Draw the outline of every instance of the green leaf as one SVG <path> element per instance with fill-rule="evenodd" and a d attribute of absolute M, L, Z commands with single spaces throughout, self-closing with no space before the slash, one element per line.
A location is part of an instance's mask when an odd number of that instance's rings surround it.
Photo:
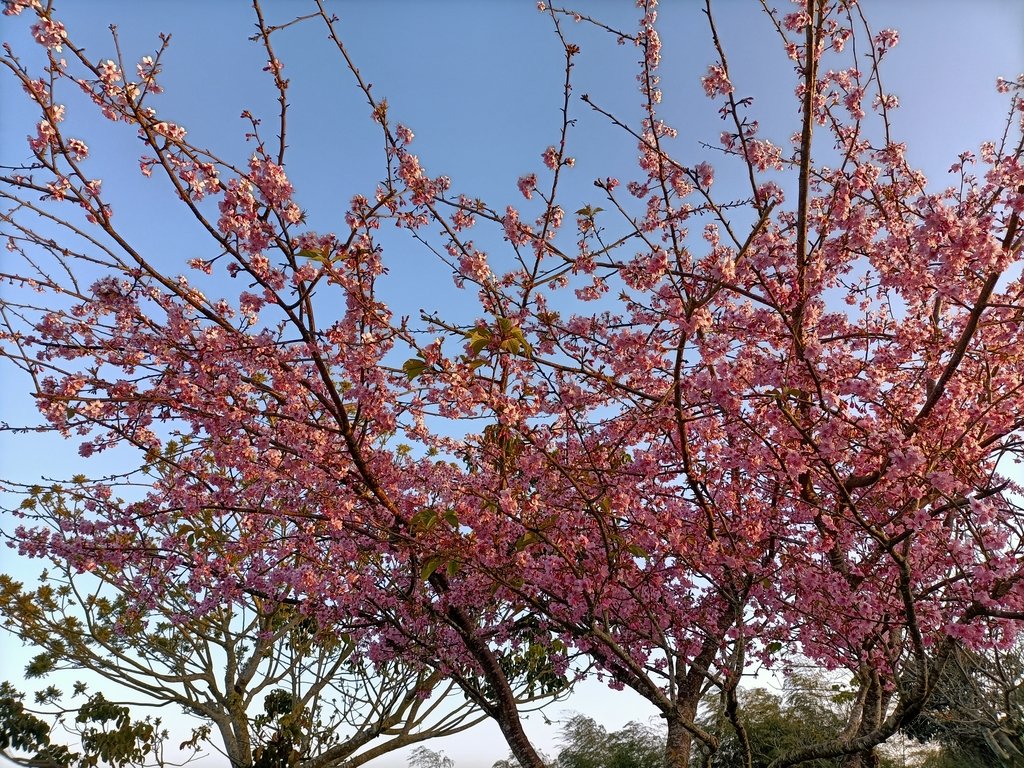
<path fill-rule="evenodd" d="M 320 263 L 324 263 L 328 261 L 328 255 L 323 251 L 308 249 L 303 249 L 299 251 L 298 256 Z"/>
<path fill-rule="evenodd" d="M 426 361 L 420 358 L 411 358 L 404 363 L 402 367 L 410 382 L 421 376 L 428 367 Z"/>
<path fill-rule="evenodd" d="M 638 558 L 645 559 L 649 557 L 648 553 L 640 546 L 635 544 L 627 545 L 627 551 L 633 556 Z"/>
<path fill-rule="evenodd" d="M 527 531 L 516 540 L 515 547 L 516 551 L 522 551 L 528 546 L 541 540 L 539 534 L 533 531 Z"/>
<path fill-rule="evenodd" d="M 294 706 L 294 698 L 289 690 L 282 689 L 276 689 L 268 694 L 264 701 L 264 711 L 271 717 L 289 714 L 292 710 Z"/>
<path fill-rule="evenodd" d="M 417 531 L 429 531 L 435 527 L 438 521 L 438 516 L 436 508 L 428 507 L 415 514 L 410 520 L 410 524 L 413 529 Z"/>
<path fill-rule="evenodd" d="M 482 327 L 475 327 L 472 331 L 466 332 L 465 335 L 469 341 L 470 351 L 474 356 L 479 355 L 489 344 L 493 335 L 489 329 Z"/>
<path fill-rule="evenodd" d="M 421 579 L 428 580 L 433 573 L 442 565 L 446 563 L 444 556 L 436 555 L 429 558 L 424 564 L 421 570 Z"/>
<path fill-rule="evenodd" d="M 506 339 L 500 346 L 500 349 L 508 352 L 512 354 L 519 354 L 522 348 L 521 344 L 514 338 Z"/>
<path fill-rule="evenodd" d="M 31 679 L 45 676 L 51 672 L 56 668 L 56 660 L 52 655 L 45 653 L 41 653 L 32 658 L 25 668 L 24 675 L 26 679 Z"/>

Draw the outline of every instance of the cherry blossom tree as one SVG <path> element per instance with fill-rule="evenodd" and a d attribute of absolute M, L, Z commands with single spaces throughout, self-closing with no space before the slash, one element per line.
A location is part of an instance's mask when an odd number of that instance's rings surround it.
<path fill-rule="evenodd" d="M 91 483 L 73 480 L 75 505 L 16 535 L 23 553 L 57 559 L 73 571 L 101 572 L 109 586 L 126 594 L 121 627 L 144 627 L 154 608 L 176 593 L 184 598 L 166 618 L 173 624 L 256 596 L 266 605 L 302 601 L 304 620 L 342 632 L 345 627 L 379 675 L 402 652 L 406 661 L 440 670 L 489 715 L 497 716 L 523 751 L 530 749 L 517 716 L 521 705 L 565 690 L 564 662 L 553 663 L 537 641 L 542 630 L 506 603 L 495 603 L 487 582 L 463 585 L 465 603 L 440 604 L 421 582 L 428 574 L 443 592 L 456 574 L 434 573 L 438 563 L 407 543 L 411 532 L 431 529 L 430 500 L 452 467 L 412 460 L 400 446 L 389 469 L 381 445 L 392 437 L 401 405 L 384 399 L 388 372 L 379 362 L 392 344 L 388 310 L 372 296 L 381 268 L 371 237 L 381 205 L 354 200 L 349 244 L 358 263 L 347 277 L 330 252 L 340 242 L 333 236 L 306 236 L 294 245 L 295 264 L 317 284 L 317 264 L 337 275 L 350 309 L 328 332 L 329 356 L 308 358 L 309 343 L 321 333 L 313 314 L 313 293 L 296 306 L 278 305 L 307 338 L 279 361 L 284 367 L 273 373 L 264 365 L 293 344 L 257 319 L 280 275 L 258 251 L 276 237 L 264 217 L 267 198 L 242 175 L 220 187 L 219 174 L 232 168 L 185 143 L 169 153 L 165 141 L 184 142 L 184 129 L 150 114 L 144 103 L 161 89 L 155 80 L 167 39 L 158 51 L 137 64 L 144 86 L 122 85 L 124 64 L 91 61 L 77 48 L 77 63 L 94 82 L 88 94 L 109 120 L 151 125 L 155 155 L 141 160 L 142 174 L 164 171 L 207 235 L 222 231 L 217 243 L 256 265 L 258 292 L 244 289 L 235 305 L 220 300 L 211 305 L 186 279 L 166 279 L 113 227 L 111 207 L 94 196 L 84 219 L 104 232 L 99 240 L 69 219 L 59 225 L 71 239 L 84 237 L 70 262 L 100 266 L 99 280 L 86 288 L 75 274 L 63 288 L 43 264 L 33 276 L 10 277 L 23 288 L 52 290 L 96 310 L 100 335 L 110 330 L 100 295 L 116 301 L 129 274 L 170 289 L 157 303 L 123 305 L 144 336 L 155 310 L 178 318 L 155 333 L 167 341 L 195 323 L 190 344 L 222 346 L 236 361 L 219 370 L 182 369 L 179 380 L 192 394 L 154 417 L 143 413 L 156 399 L 136 413 L 138 421 L 105 440 L 83 442 L 79 452 L 86 458 L 123 440 L 141 451 L 144 465 L 138 472 Z M 257 149 L 249 168 L 288 211 L 278 224 L 301 223 L 288 181 L 261 141 L 257 118 L 249 117 Z M 11 248 L 27 256 L 22 245 L 51 239 L 31 227 L 53 221 L 44 206 L 4 194 L 10 203 Z M 29 340 L 16 327 L 41 308 L 9 301 L 11 356 L 44 389 L 53 378 L 16 350 Z M 61 25 L 40 5 L 32 36 L 50 40 L 54 74 L 65 65 L 59 55 L 73 48 Z M 13 54 L 6 62 L 48 116 L 61 112 Z M 294 428 L 282 442 L 251 444 L 252 426 L 242 416 L 252 408 L 263 429 Z M 254 6 L 283 106 L 286 82 L 280 77 L 270 43 L 272 29 Z M 144 391 L 150 383 L 151 364 L 125 347 L 126 362 Z M 235 442 L 234 458 L 223 463 L 204 438 L 224 428 L 222 449 Z M 9 180 L 32 195 L 42 166 L 34 164 Z M 394 483 L 421 480 L 422 500 L 401 500 Z M 73 152 L 57 162 L 82 163 L 89 153 L 82 141 L 72 139 Z M 199 205 L 215 189 L 228 194 L 211 216 Z M 327 459 L 337 438 L 359 457 L 353 468 L 343 452 Z M 351 390 L 373 395 L 361 405 L 346 402 Z M 289 510 L 286 521 L 267 523 L 272 509 Z M 55 202 L 86 202 L 70 189 Z M 35 138 L 29 144 L 51 160 L 49 173 L 61 173 Z M 35 507 L 24 505 L 16 514 L 41 519 Z M 340 509 L 354 516 L 342 526 L 333 524 Z M 190 264 L 202 274 L 213 265 L 197 260 Z M 262 348 L 271 356 L 250 371 Z M 199 425 L 211 417 L 219 424 L 211 430 Z M 324 375 L 325 390 L 308 377 Z M 340 419 L 342 433 L 324 426 Z M 323 455 L 307 454 L 318 442 Z M 160 436 L 152 426 L 168 424 Z M 98 194 L 99 182 L 86 182 Z"/>
<path fill-rule="evenodd" d="M 80 442 L 82 455 L 134 448 L 157 473 L 83 481 L 81 511 L 58 537 L 28 522 L 16 532 L 20 551 L 116 579 L 146 570 L 137 612 L 185 583 L 196 615 L 249 598 L 292 599 L 317 627 L 351 627 L 370 661 L 421 664 L 455 680 L 500 727 L 522 766 L 543 765 L 518 721 L 517 679 L 548 695 L 565 689 L 575 659 L 647 698 L 667 720 L 667 764 L 687 766 L 695 738 L 712 754 L 719 738 L 699 725 L 698 702 L 714 690 L 750 761 L 737 685 L 754 663 L 782 670 L 797 654 L 854 676 L 858 695 L 842 731 L 776 758 L 775 766 L 842 756 L 849 765 L 875 765 L 874 749 L 920 713 L 954 652 L 1005 646 L 1024 615 L 1020 490 L 1005 471 L 1021 452 L 1022 401 L 1020 219 L 1024 198 L 1021 81 L 998 80 L 1011 112 L 990 143 L 958 156 L 948 188 L 930 187 L 889 121 L 899 101 L 881 85 L 882 63 L 899 38 L 893 29 L 874 30 L 854 0 L 809 0 L 762 12 L 793 68 L 794 122 L 769 139 L 731 70 L 710 1 L 703 10 L 714 54 L 700 82 L 725 124 L 718 146 L 675 152 L 676 129 L 660 116 L 660 41 L 655 0 L 641 0 L 633 29 L 541 2 L 564 60 L 560 130 L 516 185 L 526 203 L 499 207 L 458 191 L 461 181 L 429 174 L 412 148 L 414 136 L 363 77 L 333 16 L 317 1 L 307 16 L 273 24 L 255 2 L 256 31 L 280 105 L 272 136 L 248 113 L 251 156 L 243 163 L 217 156 L 157 108 L 164 42 L 150 57 L 108 59 L 90 59 L 46 3 L 12 0 L 8 13 L 25 12 L 48 61 L 38 74 L 9 50 L 2 61 L 40 110 L 30 159 L 0 179 L 11 267 L 3 276 L 20 289 L 3 303 L 5 361 L 23 371 L 48 427 Z M 337 232 L 313 232 L 288 173 L 288 87 L 273 41 L 296 23 L 321 25 L 381 130 L 386 151 L 380 184 L 353 199 Z M 63 130 L 63 88 L 82 90 L 105 117 L 139 131 L 142 174 L 162 177 L 208 243 L 206 253 L 182 263 L 135 247 L 91 170 L 88 146 Z M 391 279 L 384 224 L 413 237 L 433 266 L 450 272 L 475 310 L 469 320 L 439 308 L 408 317 L 382 300 Z M 638 51 L 639 115 L 618 115 L 597 95 L 573 96 L 574 71 L 583 49 L 569 32 L 569 20 Z M 601 117 L 640 153 L 634 180 L 600 176 L 595 199 L 565 199 L 579 113 Z M 170 520 L 239 521 L 239 535 L 213 549 Z M 742 184 L 719 191 L 731 174 Z"/>

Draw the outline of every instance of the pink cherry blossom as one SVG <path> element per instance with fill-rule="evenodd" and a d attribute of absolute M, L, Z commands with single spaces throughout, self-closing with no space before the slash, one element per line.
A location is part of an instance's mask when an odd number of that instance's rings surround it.
<path fill-rule="evenodd" d="M 713 64 L 708 67 L 707 73 L 701 80 L 702 85 L 706 93 L 709 97 L 724 96 L 732 93 L 734 88 L 728 77 L 724 68 L 718 64 Z"/>
<path fill-rule="evenodd" d="M 520 177 L 517 183 L 520 192 L 527 200 L 531 199 L 536 188 L 537 180 L 536 174 L 530 174 Z"/>
<path fill-rule="evenodd" d="M 32 32 L 35 39 L 39 44 L 56 52 L 61 52 L 65 41 L 67 37 L 65 28 L 62 22 L 54 21 L 45 17 L 32 26 Z M 15 3 L 14 5 L 8 4 L 5 10 L 18 9 L 16 13 L 25 7 L 33 7 Z"/>
<path fill-rule="evenodd" d="M 302 23 L 321 24 L 373 119 L 367 123 L 382 161 L 372 179 L 349 179 L 346 168 L 310 168 L 294 153 L 296 112 L 283 105 L 271 131 L 250 113 L 223 155 L 188 115 L 156 110 L 161 49 L 135 66 L 138 82 L 126 83 L 119 53 L 74 45 L 48 5 L 7 1 L 6 12 L 30 11 L 25 27 L 48 51 L 45 64 L 7 64 L 33 109 L 29 160 L 0 179 L 12 222 L 0 353 L 36 398 L 39 426 L 75 443 L 83 462 L 124 456 L 150 473 L 69 482 L 66 503 L 19 511 L 18 551 L 102 574 L 140 616 L 174 591 L 198 614 L 253 597 L 285 600 L 313 624 L 351 636 L 365 665 L 401 662 L 507 695 L 515 686 L 509 670 L 533 653 L 554 677 L 579 669 L 645 697 L 667 720 L 672 766 L 690 765 L 703 692 L 724 697 L 751 669 L 811 661 L 853 679 L 859 701 L 887 701 L 822 738 L 830 758 L 892 734 L 883 712 L 916 712 L 933 692 L 907 682 L 908 666 L 951 661 L 954 648 L 983 652 L 1010 642 L 1024 616 L 1020 488 L 1001 472 L 1020 453 L 1024 372 L 1019 235 L 1024 207 L 1024 158 L 999 130 L 975 152 L 953 152 L 952 181 L 928 182 L 889 112 L 899 102 L 878 88 L 881 55 L 899 41 L 891 29 L 872 38 L 833 3 L 768 16 L 798 82 L 784 87 L 793 121 L 768 120 L 728 77 L 724 41 L 702 80 L 713 119 L 724 118 L 717 151 L 667 121 L 656 70 L 674 42 L 648 0 L 640 0 L 630 29 L 542 3 L 566 56 L 562 122 L 540 139 L 543 185 L 527 164 L 495 187 L 522 193 L 530 210 L 483 198 L 475 180 L 426 171 L 442 161 L 429 142 L 412 155 L 413 135 L 363 77 L 331 16 L 314 14 Z M 145 147 L 124 152 L 191 227 L 187 249 L 159 249 L 111 213 L 112 186 L 53 100 L 58 84 L 76 89 L 75 109 L 135 126 Z M 601 97 L 584 101 L 622 137 L 595 148 L 577 138 L 585 122 L 571 94 L 584 59 L 571 50 L 570 32 L 636 43 L 628 88 L 641 90 L 641 112 L 619 114 Z M 540 768 L 511 695 L 487 703 L 523 765 Z M 278 81 L 287 56 L 264 40 L 261 58 Z M 1019 110 L 1019 81 L 997 83 Z M 575 165 L 589 172 L 584 185 L 562 170 Z M 804 32 L 818 36 L 815 51 L 801 48 Z"/>

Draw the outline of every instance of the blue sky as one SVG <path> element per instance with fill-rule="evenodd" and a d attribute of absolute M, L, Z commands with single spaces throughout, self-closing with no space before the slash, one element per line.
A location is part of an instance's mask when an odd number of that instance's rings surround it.
<path fill-rule="evenodd" d="M 523 202 L 514 185 L 520 174 L 541 171 L 540 153 L 558 137 L 563 55 L 547 18 L 528 0 L 367 0 L 334 3 L 346 44 L 377 97 L 387 97 L 391 115 L 417 133 L 413 148 L 430 174 L 451 176 L 454 190 L 487 200 L 494 209 Z M 896 27 L 902 40 L 886 62 L 885 85 L 900 97 L 901 107 L 894 115 L 895 135 L 910 146 L 909 157 L 939 186 L 957 154 L 1001 133 L 1007 101 L 995 93 L 994 78 L 1024 72 L 1024 4 L 1013 0 L 863 0 L 872 28 Z M 251 11 L 242 2 L 69 0 L 56 6 L 73 37 L 98 59 L 111 55 L 109 24 L 116 23 L 129 62 L 155 49 L 158 31 L 173 34 L 162 81 L 167 93 L 156 102 L 161 113 L 185 126 L 193 140 L 243 165 L 250 152 L 243 140 L 242 109 L 267 117 L 268 134 L 275 103 L 261 48 L 246 39 L 254 31 Z M 352 194 L 371 192 L 382 171 L 383 147 L 366 105 L 315 21 L 284 31 L 274 40 L 292 83 L 288 171 L 314 230 L 335 230 Z M 636 48 L 616 46 L 608 36 L 567 21 L 566 33 L 580 44 L 571 117 L 579 120 L 569 142 L 578 165 L 566 176 L 565 208 L 573 210 L 597 199 L 592 179 L 606 176 L 635 177 L 635 143 L 577 99 L 584 93 L 635 124 L 641 103 L 633 79 Z M 142 245 L 172 262 L 202 254 L 203 240 L 165 197 L 166 190 L 157 180 L 142 180 L 135 165 L 141 148 L 130 127 L 95 121 L 69 93 L 69 125 L 91 145 L 95 174 L 103 177 L 120 223 Z M 667 0 L 661 8 L 663 117 L 681 132 L 671 149 L 686 164 L 714 158 L 699 142 L 715 143 L 722 124 L 701 91 L 700 78 L 713 58 L 700 2 Z M 716 12 L 738 96 L 753 95 L 764 135 L 782 145 L 797 126 L 791 68 L 754 0 L 720 2 Z M 419 272 L 424 256 L 411 240 L 387 239 L 390 295 L 404 312 L 445 307 L 456 298 L 449 280 Z M 0 476 L 27 480 L 80 472 L 75 446 L 55 444 L 52 439 L 0 433 Z M 26 159 L 25 138 L 37 118 L 9 77 L 0 77 L 0 164 Z M 592 714 L 612 729 L 652 713 L 630 693 L 609 694 L 595 682 L 550 713 L 573 709 Z M 486 766 L 507 753 L 495 728 L 483 728 L 455 742 L 439 744 L 463 768 Z M 20 378 L 1 366 L 0 421 L 21 422 L 34 418 Z M 631 30 L 637 11 L 626 1 L 591 0 L 584 5 L 590 14 Z M 31 60 L 23 20 L 0 17 L 0 36 Z M 534 716 L 528 722 L 540 745 L 552 754 L 555 729 Z M 280 22 L 306 4 L 267 2 L 270 20 Z M 5 571 L 23 569 L 6 550 L 1 556 Z M 5 657 L 20 650 L 10 638 L 0 637 Z"/>

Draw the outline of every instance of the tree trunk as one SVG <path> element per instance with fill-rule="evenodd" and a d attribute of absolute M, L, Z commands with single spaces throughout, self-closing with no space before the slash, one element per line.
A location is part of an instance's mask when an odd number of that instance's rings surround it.
<path fill-rule="evenodd" d="M 485 709 L 497 723 L 510 749 L 522 768 L 548 768 L 533 747 L 523 728 L 516 698 L 511 685 L 496 655 L 485 641 L 478 636 L 475 624 L 465 612 L 454 606 L 449 606 L 446 615 L 451 625 L 458 631 L 466 648 L 480 666 L 484 678 L 493 691 L 493 698 Z M 447 591 L 447 583 L 440 574 L 433 574 L 430 579 L 438 588 Z"/>
<path fill-rule="evenodd" d="M 211 718 L 220 736 L 225 755 L 231 768 L 249 768 L 252 764 L 253 759 L 247 726 L 248 720 L 243 710 L 240 716 L 237 707 L 232 708 L 230 702 L 223 702 L 231 714 L 225 715 L 223 713 L 213 714 L 192 709 L 199 716 Z"/>
<path fill-rule="evenodd" d="M 692 744 L 692 735 L 683 725 L 681 720 L 677 717 L 668 718 L 665 757 L 666 768 L 688 768 L 690 759 Z"/>
<path fill-rule="evenodd" d="M 496 720 L 511 751 L 522 768 L 547 768 L 547 766 L 533 747 L 529 739 L 523 730 L 518 714 L 513 718 L 497 717 Z"/>
<path fill-rule="evenodd" d="M 667 721 L 667 732 L 665 756 L 665 768 L 689 768 L 694 738 L 694 726 L 701 699 L 704 682 L 711 664 L 718 650 L 718 636 L 705 638 L 700 652 L 690 662 L 687 667 L 682 658 L 677 658 L 677 670 L 686 672 L 678 676 L 677 700 L 671 709 L 662 709 L 662 715 Z M 730 622 L 735 618 L 729 617 Z"/>
<path fill-rule="evenodd" d="M 859 726 L 854 737 L 861 737 L 876 730 L 882 723 L 889 697 L 885 695 L 879 676 L 876 672 L 870 671 L 865 675 L 866 679 L 861 684 L 867 687 L 864 693 Z M 879 768 L 879 758 L 874 748 L 869 748 L 846 756 L 843 761 L 843 768 Z"/>
<path fill-rule="evenodd" d="M 699 702 L 699 695 L 692 700 L 680 701 L 672 712 L 663 714 L 667 722 L 667 731 L 665 755 L 665 768 L 689 768 L 694 738 L 693 732 L 686 726 L 692 726 L 698 710 Z"/>
<path fill-rule="evenodd" d="M 484 677 L 494 692 L 494 698 L 490 703 L 488 714 L 493 718 L 498 725 L 510 749 L 522 768 L 547 768 L 544 762 L 534 748 L 523 728 L 517 701 L 508 680 L 500 666 L 496 656 L 484 644 L 468 644 L 483 669 Z"/>

